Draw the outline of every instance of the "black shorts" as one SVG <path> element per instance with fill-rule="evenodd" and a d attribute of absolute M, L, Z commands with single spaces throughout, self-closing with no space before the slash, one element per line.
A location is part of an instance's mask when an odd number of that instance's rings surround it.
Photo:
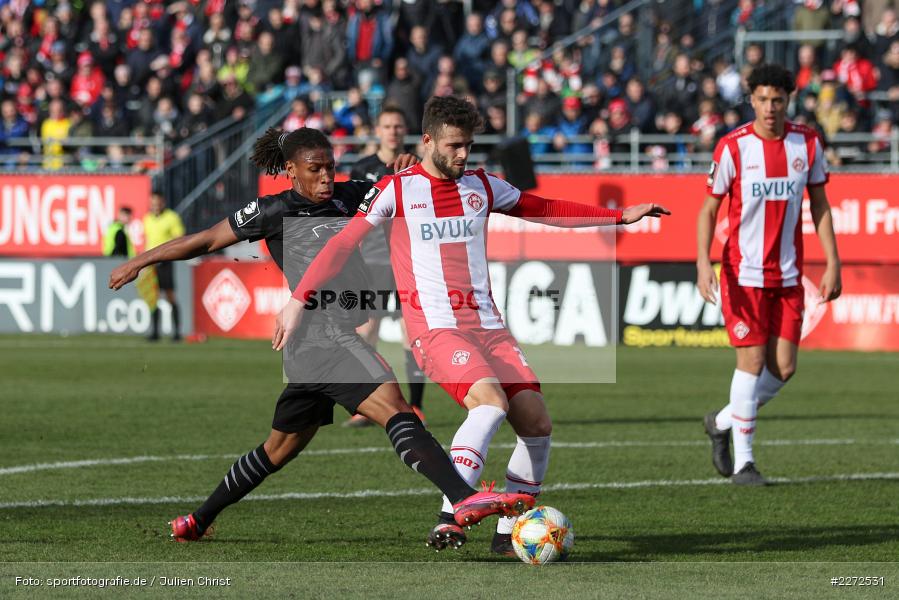
<path fill-rule="evenodd" d="M 156 268 L 159 290 L 175 290 L 174 279 L 174 271 L 173 264 L 168 261 L 156 264 Z"/>
<path fill-rule="evenodd" d="M 290 381 L 278 399 L 272 424 L 273 429 L 288 433 L 298 432 L 314 425 L 327 425 L 333 423 L 333 406 L 338 404 L 354 415 L 360 404 L 385 382 L 397 380 L 393 371 L 383 358 L 356 333 L 329 327 L 314 327 L 311 335 L 308 330 L 302 339 L 285 350 L 284 370 Z"/>
<path fill-rule="evenodd" d="M 367 266 L 369 274 L 369 283 L 372 290 L 377 294 L 374 308 L 370 310 L 370 317 L 381 318 L 379 317 L 400 315 L 400 305 L 398 299 L 395 298 L 394 308 L 390 310 L 383 304 L 387 296 L 381 292 L 389 291 L 391 295 L 396 296 L 396 284 L 393 272 L 390 265 L 382 265 L 376 264 Z"/>

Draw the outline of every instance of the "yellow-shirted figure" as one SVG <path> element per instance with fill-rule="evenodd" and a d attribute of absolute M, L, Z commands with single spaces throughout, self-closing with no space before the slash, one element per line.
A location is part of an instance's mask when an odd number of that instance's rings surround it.
<path fill-rule="evenodd" d="M 103 252 L 105 256 L 135 257 L 135 251 L 127 232 L 127 227 L 131 220 L 133 212 L 130 207 L 124 206 L 119 209 L 117 219 L 110 224 L 107 228 L 104 235 Z"/>
<path fill-rule="evenodd" d="M 150 212 L 144 215 L 145 249 L 148 250 L 185 235 L 185 230 L 182 220 L 174 210 L 166 208 L 164 197 L 159 193 L 155 192 L 151 195 Z M 171 306 L 173 327 L 173 341 L 180 341 L 180 316 L 179 309 L 175 296 L 173 267 L 171 262 L 161 262 L 156 266 L 159 289 Z M 153 341 L 159 340 L 159 307 L 152 311 L 152 330 L 148 340 Z"/>

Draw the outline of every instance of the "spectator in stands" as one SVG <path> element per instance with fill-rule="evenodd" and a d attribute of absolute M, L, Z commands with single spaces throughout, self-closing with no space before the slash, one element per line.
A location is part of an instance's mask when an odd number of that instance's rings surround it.
<path fill-rule="evenodd" d="M 537 2 L 538 18 L 538 25 L 536 33 L 542 47 L 548 47 L 571 32 L 571 21 L 566 10 L 558 10 L 553 0 L 531 0 Z"/>
<path fill-rule="evenodd" d="M 896 10 L 887 7 L 883 12 L 874 32 L 873 53 L 873 57 L 876 61 L 880 61 L 888 51 L 893 42 L 899 40 L 899 21 Z"/>
<path fill-rule="evenodd" d="M 640 79 L 635 77 L 628 81 L 625 90 L 624 100 L 626 103 L 631 120 L 634 126 L 642 133 L 652 133 L 655 129 L 654 119 L 655 111 L 655 106 L 651 96 L 646 93 L 645 87 Z"/>
<path fill-rule="evenodd" d="M 486 65 L 485 70 L 493 69 L 502 74 L 505 80 L 506 73 L 512 68 L 508 60 L 510 48 L 508 42 L 501 40 L 495 40 L 490 47 L 490 58 Z"/>
<path fill-rule="evenodd" d="M 860 21 L 856 17 L 851 17 L 843 20 L 843 36 L 841 49 L 852 45 L 856 50 L 858 56 L 862 58 L 867 58 L 873 56 L 873 51 L 867 37 L 861 29 Z"/>
<path fill-rule="evenodd" d="M 173 101 L 170 97 L 162 97 L 157 104 L 153 117 L 154 122 L 153 133 L 157 135 L 161 134 L 165 138 L 167 142 L 174 142 L 179 139 L 177 127 L 181 117 L 179 112 Z"/>
<path fill-rule="evenodd" d="M 279 83 L 283 75 L 283 57 L 275 53 L 274 37 L 269 31 L 263 31 L 259 36 L 256 47 L 252 50 L 247 81 L 250 88 L 258 94 Z"/>
<path fill-rule="evenodd" d="M 661 83 L 664 79 L 666 75 L 670 72 L 677 54 L 677 50 L 672 41 L 669 32 L 660 27 L 656 35 L 656 40 L 652 51 L 651 70 L 651 83 Z"/>
<path fill-rule="evenodd" d="M 293 65 L 299 65 L 300 52 L 299 37 L 296 24 L 292 26 L 287 24 L 284 19 L 282 10 L 277 7 L 272 7 L 268 12 L 266 20 L 263 25 L 266 31 L 270 32 L 273 36 L 274 42 L 274 52 L 284 60 L 286 64 Z"/>
<path fill-rule="evenodd" d="M 886 92 L 888 96 L 894 121 L 899 125 L 899 39 L 892 42 L 887 52 L 882 59 L 883 66 L 880 70 L 880 74 L 879 89 Z"/>
<path fill-rule="evenodd" d="M 524 121 L 524 128 L 520 135 L 529 141 L 532 156 L 538 157 L 549 152 L 551 147 L 549 142 L 538 139 L 538 136 L 542 138 L 551 138 L 554 132 L 552 128 L 544 125 L 544 120 L 541 114 L 535 111 L 531 111 L 526 113 Z"/>
<path fill-rule="evenodd" d="M 127 137 L 131 134 L 131 129 L 127 121 L 120 116 L 118 112 L 117 105 L 113 103 L 105 103 L 100 111 L 95 124 L 95 135 L 98 137 Z"/>
<path fill-rule="evenodd" d="M 733 108 L 729 108 L 724 112 L 723 119 L 723 124 L 722 135 L 725 135 L 738 128 L 743 124 L 742 116 L 739 111 Z"/>
<path fill-rule="evenodd" d="M 849 44 L 842 49 L 839 60 L 834 63 L 833 68 L 838 81 L 844 85 L 849 93 L 854 97 L 857 104 L 864 110 L 870 108 L 870 100 L 866 96 L 877 87 L 877 79 L 873 64 L 868 60 L 860 56 L 858 46 L 854 44 Z"/>
<path fill-rule="evenodd" d="M 587 135 L 589 123 L 583 115 L 580 98 L 573 96 L 568 96 L 562 102 L 562 114 L 553 127 L 553 146 L 556 152 L 564 152 L 576 154 L 588 153 L 592 151 L 591 144 L 583 142 L 574 142 L 570 141 L 573 137 Z"/>
<path fill-rule="evenodd" d="M 393 31 L 389 13 L 375 7 L 373 0 L 355 0 L 355 11 L 349 19 L 347 25 L 347 44 L 349 57 L 357 74 L 363 69 L 371 69 L 376 72 L 379 80 L 383 81 L 386 75 L 385 68 L 393 50 Z"/>
<path fill-rule="evenodd" d="M 807 43 L 803 43 L 798 50 L 798 67 L 796 73 L 796 88 L 800 93 L 808 87 L 816 76 L 820 71 L 818 66 L 815 47 Z"/>
<path fill-rule="evenodd" d="M 205 51 L 201 51 L 198 55 L 197 67 L 188 92 L 202 95 L 214 103 L 220 99 L 222 94 L 222 87 L 217 77 L 215 68 L 208 54 L 204 54 Z"/>
<path fill-rule="evenodd" d="M 833 80 L 828 78 L 823 81 L 818 100 L 817 119 L 824 131 L 827 137 L 831 137 L 836 133 L 839 128 L 843 113 L 846 109 L 845 103 L 838 101 L 836 84 Z"/>
<path fill-rule="evenodd" d="M 147 28 L 139 31 L 138 38 L 137 47 L 129 51 L 126 56 L 126 63 L 129 67 L 131 72 L 131 79 L 138 85 L 143 86 L 150 77 L 152 73 L 150 65 L 161 54 L 156 47 L 154 34 L 152 30 Z"/>
<path fill-rule="evenodd" d="M 698 119 L 691 125 L 689 133 L 699 138 L 698 142 L 694 145 L 694 150 L 701 152 L 711 152 L 713 151 L 724 126 L 723 117 L 719 112 L 719 108 L 713 99 L 706 98 L 701 100 L 699 104 L 699 114 Z"/>
<path fill-rule="evenodd" d="M 507 36 L 512 32 L 508 27 L 512 20 L 516 24 L 512 27 L 522 27 L 530 31 L 535 31 L 539 24 L 539 14 L 532 4 L 526 0 L 501 0 L 486 18 L 488 32 L 496 32 L 490 34 L 494 39 Z"/>
<path fill-rule="evenodd" d="M 202 96 L 198 94 L 191 94 L 188 98 L 187 105 L 187 109 L 184 116 L 178 125 L 177 137 L 180 142 L 204 131 L 212 124 L 212 114 L 210 109 L 206 104 Z"/>
<path fill-rule="evenodd" d="M 510 64 L 517 69 L 522 69 L 536 61 L 539 55 L 536 49 L 530 47 L 528 41 L 528 33 L 523 29 L 518 29 L 513 33 L 510 52 L 508 58 Z"/>
<path fill-rule="evenodd" d="M 253 99 L 239 84 L 236 78 L 232 75 L 227 75 L 222 81 L 222 97 L 216 102 L 215 109 L 215 116 L 216 120 L 220 120 L 231 117 L 240 121 L 247 116 L 248 112 L 252 110 L 254 103 Z"/>
<path fill-rule="evenodd" d="M 154 76 L 147 81 L 144 95 L 141 99 L 139 109 L 136 111 L 134 124 L 137 134 L 148 135 L 153 131 L 155 125 L 154 116 L 157 105 L 163 94 L 163 88 L 161 80 Z"/>
<path fill-rule="evenodd" d="M 626 54 L 626 50 L 624 46 L 617 45 L 612 48 L 608 65 L 606 70 L 615 74 L 616 78 L 618 82 L 626 82 L 632 78 L 636 73 L 636 69 L 631 57 Z"/>
<path fill-rule="evenodd" d="M 746 46 L 744 53 L 745 62 L 744 65 L 744 69 L 752 70 L 763 63 L 765 59 L 764 50 L 762 46 L 755 43 L 753 43 Z"/>
<path fill-rule="evenodd" d="M 483 91 L 479 97 L 478 102 L 479 108 L 483 114 L 487 114 L 487 109 L 491 106 L 500 106 L 505 104 L 506 100 L 506 95 L 505 82 L 501 73 L 497 70 L 491 68 L 485 72 L 483 79 L 482 87 Z"/>
<path fill-rule="evenodd" d="M 813 31 L 828 30 L 832 28 L 830 11 L 823 1 L 819 0 L 813 0 L 795 4 L 798 4 L 794 8 L 793 29 L 797 31 Z M 823 45 L 824 40 L 811 40 L 806 43 L 817 49 Z"/>
<path fill-rule="evenodd" d="M 429 44 L 428 33 L 424 26 L 414 26 L 410 33 L 410 42 L 411 46 L 406 56 L 409 68 L 413 71 L 422 83 L 424 89 L 428 90 L 432 88 L 437 69 L 437 64 L 442 53 L 442 49 L 434 45 Z M 425 99 L 427 91 L 423 91 L 420 95 Z"/>
<path fill-rule="evenodd" d="M 27 138 L 30 133 L 29 123 L 18 113 L 15 102 L 9 98 L 0 102 L 0 161 L 4 168 L 11 169 L 21 162 L 27 159 L 27 147 L 10 146 L 8 142 L 14 138 Z"/>
<path fill-rule="evenodd" d="M 867 143 L 860 141 L 834 141 L 832 144 L 839 159 L 839 164 L 848 164 L 856 162 L 867 152 Z M 860 133 L 864 131 L 859 120 L 857 110 L 851 109 L 844 111 L 841 117 L 837 134 L 853 134 Z"/>
<path fill-rule="evenodd" d="M 417 73 L 410 68 L 407 58 L 399 58 L 395 61 L 393 79 L 387 88 L 385 101 L 399 108 L 405 116 L 409 131 L 413 134 L 420 133 L 422 114 L 422 108 L 420 88 L 420 79 Z"/>
<path fill-rule="evenodd" d="M 561 109 L 561 100 L 550 88 L 548 82 L 542 78 L 537 81 L 536 88 L 536 93 L 529 97 L 519 98 L 519 103 L 523 103 L 523 113 L 537 113 L 541 118 L 541 126 L 553 122 L 557 119 Z"/>
<path fill-rule="evenodd" d="M 736 69 L 734 65 L 723 58 L 718 58 L 714 64 L 714 73 L 717 87 L 722 98 L 727 104 L 734 104 L 740 101 L 743 95 L 741 79 L 740 73 Z"/>
<path fill-rule="evenodd" d="M 34 127 L 43 115 L 38 113 L 38 109 L 35 104 L 35 96 L 34 91 L 29 84 L 24 83 L 18 87 L 16 94 L 16 110 L 29 124 L 29 126 Z M 57 84 L 54 89 L 58 91 L 58 99 L 62 100 L 63 94 L 61 84 Z M 46 106 L 49 107 L 49 101 Z"/>
<path fill-rule="evenodd" d="M 290 132 L 303 127 L 307 127 L 316 129 L 320 129 L 323 123 L 321 115 L 313 112 L 312 108 L 309 102 L 306 98 L 300 97 L 295 99 L 291 103 L 291 110 L 282 124 L 282 129 L 286 132 Z"/>
<path fill-rule="evenodd" d="M 102 71 L 94 66 L 94 61 L 92 56 L 87 52 L 82 52 L 79 56 L 77 62 L 77 71 L 72 80 L 70 90 L 71 98 L 80 106 L 87 109 L 93 106 L 98 99 L 101 91 L 105 83 L 105 77 Z"/>
<path fill-rule="evenodd" d="M 630 149 L 630 145 L 626 139 L 621 138 L 628 135 L 634 126 L 631 114 L 626 100 L 620 98 L 610 101 L 608 109 L 608 135 L 611 145 L 610 150 L 614 153 L 628 152 Z"/>
<path fill-rule="evenodd" d="M 600 20 L 600 11 L 598 6 L 596 0 L 580 0 L 575 9 L 571 19 L 571 26 L 572 32 L 577 32 L 591 25 L 599 24 Z"/>
<path fill-rule="evenodd" d="M 713 75 L 708 74 L 703 76 L 700 82 L 699 91 L 697 99 L 698 104 L 708 99 L 712 102 L 715 108 L 714 113 L 722 114 L 725 107 L 725 103 L 719 93 L 715 78 Z"/>
<path fill-rule="evenodd" d="M 675 59 L 673 67 L 674 78 L 661 88 L 658 95 L 661 110 L 665 112 L 676 112 L 688 120 L 695 120 L 697 113 L 698 85 L 692 76 L 689 58 L 686 54 L 678 54 Z"/>
<path fill-rule="evenodd" d="M 66 115 L 65 106 L 61 99 L 55 99 L 49 103 L 49 116 L 41 123 L 40 134 L 44 154 L 43 168 L 49 170 L 60 170 L 66 162 L 62 159 L 64 151 L 62 143 L 69 137 L 70 122 Z"/>
<path fill-rule="evenodd" d="M 122 257 L 132 257 L 136 254 L 127 232 L 127 227 L 131 220 L 133 212 L 131 208 L 127 206 L 123 206 L 119 209 L 117 218 L 107 228 L 104 234 L 103 255 L 111 257 L 117 256 Z"/>
<path fill-rule="evenodd" d="M 506 135 L 507 131 L 507 117 L 505 107 L 498 105 L 491 105 L 485 111 L 487 116 L 485 124 L 485 134 L 492 135 Z"/>
<path fill-rule="evenodd" d="M 347 81 L 347 62 L 345 31 L 326 22 L 319 11 L 315 11 L 300 19 L 302 68 L 308 78 L 309 68 L 320 68 L 327 79 L 336 89 L 345 89 Z"/>
<path fill-rule="evenodd" d="M 226 50 L 225 57 L 225 63 L 217 72 L 216 77 L 221 81 L 232 78 L 236 80 L 239 86 L 251 93 L 256 92 L 248 83 L 249 71 L 250 67 L 248 58 L 238 46 L 231 46 Z"/>
<path fill-rule="evenodd" d="M 756 4 L 754 0 L 739 0 L 738 4 L 731 16 L 731 24 L 739 29 L 748 30 L 754 30 L 758 29 L 761 22 L 761 15 L 763 11 Z"/>
<path fill-rule="evenodd" d="M 121 49 L 118 34 L 112 30 L 108 21 L 104 19 L 95 23 L 93 30 L 88 37 L 89 41 L 87 50 L 91 56 L 95 59 L 97 66 L 103 73 L 106 78 L 111 78 L 115 67 L 118 63 L 121 56 Z"/>
<path fill-rule="evenodd" d="M 362 95 L 358 88 L 350 88 L 347 93 L 347 100 L 345 104 L 333 113 L 336 126 L 345 130 L 347 134 L 352 134 L 360 127 L 367 125 L 371 125 L 370 108 L 368 102 Z"/>
<path fill-rule="evenodd" d="M 212 62 L 216 69 L 221 68 L 224 64 L 226 51 L 231 44 L 232 36 L 232 32 L 226 25 L 223 13 L 213 13 L 209 18 L 209 23 L 207 28 L 202 37 L 203 48 L 209 51 Z"/>
<path fill-rule="evenodd" d="M 480 89 L 485 70 L 485 63 L 490 51 L 490 40 L 484 30 L 482 16 L 478 13 L 472 13 L 466 18 L 465 33 L 460 38 L 453 52 L 453 57 L 461 73 L 466 79 L 471 89 Z"/>
<path fill-rule="evenodd" d="M 70 82 L 75 73 L 72 65 L 72 61 L 68 58 L 64 42 L 59 41 L 54 43 L 51 48 L 50 61 L 46 71 L 47 75 L 52 75 L 64 82 Z"/>

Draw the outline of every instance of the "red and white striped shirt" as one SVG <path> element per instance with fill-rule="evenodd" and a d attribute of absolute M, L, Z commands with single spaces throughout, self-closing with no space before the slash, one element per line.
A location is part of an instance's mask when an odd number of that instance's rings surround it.
<path fill-rule="evenodd" d="M 392 218 L 388 236 L 397 289 L 409 293 L 408 300 L 403 302 L 403 312 L 410 341 L 429 330 L 440 328 L 472 328 L 499 329 L 505 326 L 492 297 L 486 251 L 487 220 L 491 211 L 507 212 L 518 204 L 521 192 L 512 185 L 481 170 L 468 170 L 458 179 L 441 179 L 430 176 L 420 164 L 380 181 L 370 206 L 360 206 L 368 223 L 375 227 Z"/>
<path fill-rule="evenodd" d="M 813 129 L 787 121 L 783 138 L 772 140 L 763 139 L 755 133 L 753 124 L 744 125 L 722 138 L 716 147 L 707 183 L 707 192 L 718 199 L 730 194 L 728 211 L 729 235 L 724 247 L 722 262 L 723 273 L 736 278 L 739 286 L 772 288 L 796 286 L 800 283 L 803 253 L 801 209 L 805 187 L 825 184 L 829 178 L 819 135 Z"/>
<path fill-rule="evenodd" d="M 458 179 L 442 179 L 430 176 L 420 164 L 381 179 L 368 193 L 360 204 L 358 213 L 344 229 L 330 240 L 309 267 L 292 296 L 303 301 L 337 273 L 364 237 L 377 226 L 386 223 L 392 263 L 409 339 L 414 340 L 431 329 L 500 329 L 505 327 L 492 297 L 486 249 L 488 216 L 493 210 L 553 226 L 583 227 L 621 223 L 622 211 L 564 201 L 544 199 L 521 191 L 508 183 L 481 170 L 468 170 Z"/>

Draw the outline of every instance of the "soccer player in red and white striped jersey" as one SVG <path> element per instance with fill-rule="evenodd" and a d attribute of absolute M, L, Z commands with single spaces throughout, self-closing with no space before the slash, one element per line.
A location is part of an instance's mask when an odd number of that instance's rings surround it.
<path fill-rule="evenodd" d="M 730 341 L 736 349 L 736 363 L 728 405 L 705 416 L 705 428 L 713 444 L 713 464 L 722 475 L 739 484 L 763 485 L 765 481 L 756 467 L 751 448 L 758 408 L 773 398 L 794 373 L 804 311 L 804 290 L 802 284 L 803 244 L 801 210 L 804 192 L 808 190 L 813 220 L 828 263 L 819 288 L 821 303 L 837 298 L 841 291 L 840 265 L 831 214 L 824 187 L 829 177 L 820 136 L 811 128 L 785 121 L 788 100 L 795 87 L 793 75 L 781 66 L 765 64 L 754 69 L 748 79 L 756 119 L 725 136 L 716 147 L 707 183 L 708 195 L 698 218 L 698 290 L 707 301 L 715 304 L 719 284 L 710 260 L 710 247 L 720 205 L 725 195 L 730 197 L 727 215 L 730 230 L 723 252 L 720 277 L 720 301 Z M 735 456 L 731 458 L 729 429 L 732 434 Z"/>
<path fill-rule="evenodd" d="M 665 208 L 650 203 L 615 211 L 571 202 L 548 200 L 523 192 L 482 170 L 465 169 L 474 134 L 483 124 L 475 106 L 456 97 L 434 97 L 426 104 L 423 124 L 425 155 L 421 164 L 382 179 L 363 201 L 355 218 L 331 241 L 312 263 L 280 317 L 273 343 L 277 349 L 299 322 L 304 300 L 340 271 L 343 262 L 369 231 L 388 220 L 392 264 L 409 337 L 417 360 L 427 376 L 442 386 L 469 414 L 452 441 L 451 456 L 465 481 L 475 481 L 482 472 L 490 440 L 506 418 L 519 437 L 507 469 L 506 488 L 538 495 L 548 463 L 552 425 L 537 380 L 517 342 L 506 329 L 491 295 L 486 248 L 487 219 L 495 211 L 552 225 L 575 227 L 632 223 L 646 216 L 669 214 Z M 427 539 L 436 549 L 465 542 L 464 532 L 451 521 L 451 508 L 445 501 L 441 519 Z M 510 535 L 514 519 L 501 519 L 491 549 L 503 554 L 512 552 Z"/>

